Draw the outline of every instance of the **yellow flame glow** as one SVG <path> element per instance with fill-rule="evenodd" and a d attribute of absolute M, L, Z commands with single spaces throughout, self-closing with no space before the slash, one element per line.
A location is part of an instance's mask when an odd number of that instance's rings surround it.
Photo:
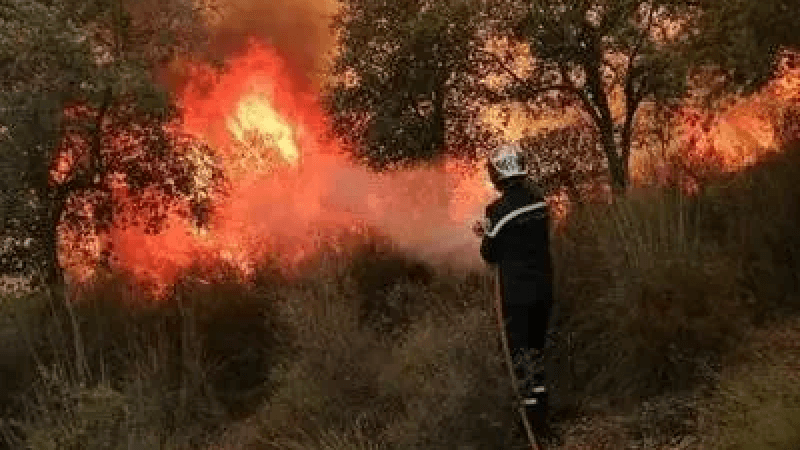
<path fill-rule="evenodd" d="M 237 140 L 241 142 L 247 141 L 249 136 L 254 135 L 271 143 L 273 147 L 277 149 L 283 159 L 293 165 L 297 164 L 300 154 L 295 142 L 293 128 L 271 105 L 269 101 L 262 95 L 255 94 L 245 97 L 239 103 L 235 115 L 227 121 L 228 129 Z"/>

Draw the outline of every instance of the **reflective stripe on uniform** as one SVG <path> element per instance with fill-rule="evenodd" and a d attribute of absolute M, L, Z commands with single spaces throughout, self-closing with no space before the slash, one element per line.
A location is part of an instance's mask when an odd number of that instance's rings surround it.
<path fill-rule="evenodd" d="M 493 238 L 499 233 L 500 229 L 510 221 L 519 216 L 525 213 L 533 211 L 539 209 L 544 208 L 548 205 L 544 202 L 540 202 L 538 203 L 529 205 L 512 211 L 498 221 L 497 223 L 487 234 L 488 237 Z"/>

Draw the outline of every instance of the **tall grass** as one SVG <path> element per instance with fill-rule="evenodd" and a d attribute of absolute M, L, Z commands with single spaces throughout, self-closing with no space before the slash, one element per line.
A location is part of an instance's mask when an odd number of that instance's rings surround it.
<path fill-rule="evenodd" d="M 572 383 L 581 387 L 581 394 L 613 401 L 635 400 L 667 390 L 690 388 L 702 375 L 711 358 L 735 342 L 748 317 L 730 281 L 735 271 L 722 256 L 719 246 L 701 238 L 702 219 L 693 211 L 695 201 L 677 192 L 648 192 L 605 206 L 594 205 L 577 209 L 564 237 L 558 241 L 558 295 L 561 306 L 561 328 L 572 336 L 571 358 L 577 362 Z"/>
<path fill-rule="evenodd" d="M 15 355 L 11 384 L 3 385 L 3 395 L 12 407 L 13 419 L 3 424 L 8 444 L 41 448 L 125 448 L 169 444 L 195 446 L 204 435 L 255 408 L 270 390 L 268 376 L 272 366 L 285 351 L 287 335 L 274 303 L 239 284 L 221 282 L 206 288 L 182 285 L 168 302 L 152 306 L 136 307 L 137 301 L 146 306 L 150 299 L 129 280 L 114 279 L 100 285 L 84 295 L 76 305 L 39 294 L 16 300 L 8 344 L 22 347 Z"/>
<path fill-rule="evenodd" d="M 716 182 L 691 198 L 676 190 L 639 191 L 610 205 L 583 205 L 574 212 L 564 233 L 556 239 L 557 281 L 561 330 L 569 335 L 574 346 L 556 352 L 569 352 L 576 363 L 571 384 L 580 386 L 581 394 L 614 403 L 618 399 L 634 400 L 668 391 L 690 389 L 713 374 L 720 357 L 739 343 L 750 325 L 797 310 L 800 239 L 800 209 L 798 184 L 800 152 L 793 150 L 752 170 Z"/>

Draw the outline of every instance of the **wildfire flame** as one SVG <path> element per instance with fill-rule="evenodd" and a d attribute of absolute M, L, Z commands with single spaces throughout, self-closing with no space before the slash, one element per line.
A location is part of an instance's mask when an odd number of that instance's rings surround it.
<path fill-rule="evenodd" d="M 481 267 L 477 241 L 469 230 L 469 221 L 482 215 L 484 206 L 494 195 L 483 169 L 454 161 L 435 167 L 378 174 L 351 163 L 337 144 L 327 138 L 326 119 L 307 83 L 296 82 L 276 51 L 258 41 L 251 41 L 247 51 L 229 60 L 223 73 L 203 65 L 191 65 L 188 84 L 177 94 L 183 107 L 182 130 L 204 140 L 212 147 L 232 181 L 227 197 L 210 199 L 214 206 L 207 232 L 198 233 L 195 224 L 176 215 L 169 218 L 165 231 L 154 236 L 135 228 L 114 228 L 108 237 L 115 254 L 114 267 L 163 287 L 169 285 L 181 271 L 201 260 L 226 260 L 247 277 L 259 261 L 268 256 L 279 259 L 287 268 L 296 267 L 316 252 L 323 237 L 320 230 L 375 228 L 388 235 L 399 247 L 426 259 L 471 267 Z M 712 130 L 703 130 L 703 138 L 728 143 L 730 148 L 740 149 L 741 136 L 735 130 L 747 129 L 759 148 L 775 142 L 769 132 L 757 133 L 766 123 L 763 116 L 749 113 L 751 106 L 744 104 Z M 784 80 L 779 86 L 796 94 L 800 89 Z M 784 95 L 766 92 L 764 98 Z M 800 80 L 796 73 L 789 78 Z"/>
<path fill-rule="evenodd" d="M 197 233 L 190 221 L 172 216 L 164 233 L 153 236 L 134 228 L 115 229 L 111 237 L 118 267 L 161 286 L 166 286 L 184 269 L 200 260 L 224 260 L 238 268 L 244 277 L 250 274 L 258 262 L 266 257 L 277 258 L 290 270 L 314 255 L 328 230 L 364 230 L 366 226 L 386 234 L 400 247 L 429 259 L 469 266 L 480 266 L 478 243 L 469 230 L 469 219 L 479 216 L 492 193 L 482 170 L 453 162 L 441 166 L 379 174 L 350 162 L 338 145 L 327 138 L 326 120 L 312 92 L 303 91 L 302 83 L 294 83 L 277 52 L 259 42 L 252 40 L 247 52 L 230 60 L 225 71 L 219 75 L 206 66 L 193 66 L 191 79 L 179 96 L 184 109 L 183 129 L 209 143 L 223 163 L 233 182 L 227 196 L 211 200 L 215 206 L 207 233 Z"/>
<path fill-rule="evenodd" d="M 294 133 L 291 125 L 274 110 L 267 99 L 260 95 L 252 95 L 242 99 L 239 103 L 234 116 L 227 120 L 227 127 L 237 141 L 244 143 L 255 139 L 260 140 L 266 140 L 268 144 L 272 143 L 286 161 L 293 165 L 297 165 L 300 153 L 294 140 Z"/>

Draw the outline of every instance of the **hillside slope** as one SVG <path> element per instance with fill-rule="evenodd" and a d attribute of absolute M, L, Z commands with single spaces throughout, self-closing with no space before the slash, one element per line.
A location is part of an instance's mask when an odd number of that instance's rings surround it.
<path fill-rule="evenodd" d="M 0 439 L 8 448 L 59 449 L 159 448 L 258 449 L 522 449 L 526 443 L 518 431 L 498 343 L 488 272 L 463 272 L 413 259 L 378 235 L 355 237 L 361 242 L 347 255 L 322 250 L 305 276 L 286 280 L 266 260 L 251 282 L 242 282 L 221 264 L 202 267 L 204 284 L 188 273 L 168 298 L 156 303 L 121 275 L 99 284 L 72 307 L 37 293 L 3 302 L 0 336 Z M 637 191 L 613 205 L 583 205 L 573 212 L 566 227 L 553 237 L 559 309 L 551 351 L 557 426 L 565 437 L 564 449 L 676 448 L 794 450 L 800 446 L 798 433 L 800 312 L 800 184 L 800 148 L 793 148 L 749 170 L 708 186 L 694 198 L 667 190 Z"/>

